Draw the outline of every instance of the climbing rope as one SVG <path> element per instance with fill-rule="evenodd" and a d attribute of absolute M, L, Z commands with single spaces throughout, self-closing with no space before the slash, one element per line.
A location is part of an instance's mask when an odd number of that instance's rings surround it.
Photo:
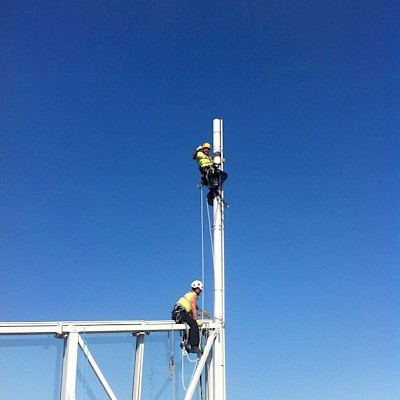
<path fill-rule="evenodd" d="M 170 379 L 172 382 L 172 399 L 175 400 L 176 398 L 175 376 L 175 371 L 174 350 L 174 332 L 172 328 L 171 333 L 171 336 L 169 332 L 168 333 L 168 338 L 169 358 L 169 367 Z"/>
<path fill-rule="evenodd" d="M 199 185 L 200 193 L 200 218 L 201 240 L 201 279 L 204 285 L 205 283 L 205 234 L 204 221 L 205 217 L 204 212 L 204 201 L 203 185 Z M 200 357 L 196 357 L 195 359 L 191 359 L 184 346 L 182 347 L 181 366 L 182 364 L 181 373 L 182 386 L 185 392 L 187 392 L 188 388 L 185 383 L 185 356 L 190 363 L 198 363 Z M 207 213 L 208 227 L 210 240 L 210 244 L 213 263 L 214 261 L 214 251 L 211 220 L 210 213 L 210 208 L 207 201 Z M 170 352 L 169 369 L 170 367 L 170 379 L 173 380 L 174 370 L 173 349 Z M 201 319 L 203 320 L 204 300 L 205 302 L 204 295 L 202 297 L 201 309 L 200 310 Z M 200 384 L 200 396 L 202 400 L 203 398 L 202 381 Z M 193 368 L 192 375 L 190 379 L 191 381 L 197 368 Z M 218 202 L 218 207 L 221 207 L 220 202 Z M 175 396 L 174 387 L 173 389 L 173 396 Z"/>
<path fill-rule="evenodd" d="M 210 208 L 207 202 L 207 212 L 208 222 L 209 232 L 211 248 L 212 256 L 213 261 L 214 259 L 214 248 L 213 244 L 212 227 L 210 215 Z"/>
<path fill-rule="evenodd" d="M 204 286 L 205 284 L 205 267 L 204 246 L 204 201 L 203 190 L 201 187 L 200 192 L 200 199 L 201 219 L 201 277 L 203 284 Z M 204 294 L 202 297 L 202 309 L 204 309 Z"/>
<path fill-rule="evenodd" d="M 182 384 L 184 391 L 187 392 L 188 388 L 187 386 L 186 388 L 184 376 L 185 375 L 184 370 L 184 364 L 185 366 L 184 360 L 185 356 L 190 363 L 196 363 L 199 361 L 199 357 L 195 358 L 197 359 L 192 359 L 190 358 L 188 353 L 183 349 L 182 354 L 182 371 L 181 369 Z M 193 368 L 192 375 L 190 379 L 190 381 L 192 380 L 196 370 L 196 368 Z"/>
<path fill-rule="evenodd" d="M 200 375 L 199 380 L 200 396 L 200 400 L 203 400 L 204 399 L 203 394 L 203 388 L 202 375 Z"/>

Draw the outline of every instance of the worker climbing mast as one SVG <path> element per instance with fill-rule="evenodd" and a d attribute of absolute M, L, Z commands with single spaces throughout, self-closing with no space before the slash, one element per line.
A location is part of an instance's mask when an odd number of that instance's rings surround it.
<path fill-rule="evenodd" d="M 206 383 L 207 400 L 226 400 L 225 344 L 225 309 L 224 244 L 224 209 L 228 206 L 224 200 L 223 183 L 228 176 L 223 170 L 224 157 L 223 150 L 223 132 L 221 119 L 213 119 L 213 156 L 209 155 L 211 146 L 208 142 L 198 146 L 194 152 L 192 158 L 197 161 L 201 174 L 200 188 L 206 185 L 210 190 L 207 196 L 207 203 L 213 207 L 213 256 L 214 278 L 214 315 L 212 329 L 208 333 L 205 347 L 198 354 L 202 354 L 199 358 L 184 400 L 192 400 L 196 387 L 200 381 L 200 377 L 205 367 L 207 371 Z M 197 353 L 196 343 L 192 343 L 190 350 L 194 347 L 195 352 Z"/>
<path fill-rule="evenodd" d="M 224 205 L 222 184 L 219 188 L 220 191 L 219 196 L 214 198 L 213 211 L 214 209 L 213 227 L 214 261 L 214 318 L 216 323 L 220 324 L 219 335 L 216 340 L 214 347 L 213 361 L 214 377 L 215 384 L 214 389 L 214 400 L 226 400 L 225 341 L 225 280 L 224 271 L 225 267 L 224 252 Z M 224 154 L 223 151 L 223 121 L 220 119 L 213 119 L 213 143 L 214 165 L 221 171 L 223 171 Z"/>
<path fill-rule="evenodd" d="M 210 154 L 211 145 L 207 142 L 198 146 L 194 152 L 192 158 L 197 161 L 201 175 L 200 182 L 200 187 L 205 186 L 209 187 L 209 192 L 207 195 L 207 202 L 212 207 L 214 203 L 213 199 L 219 196 L 219 200 L 223 201 L 223 206 L 227 207 L 227 204 L 220 195 L 223 183 L 228 177 L 227 173 L 220 168 L 222 159 L 220 150 L 214 150 L 213 155 Z"/>
<path fill-rule="evenodd" d="M 184 400 L 193 400 L 196 390 L 200 392 L 201 400 L 226 400 L 225 337 L 225 275 L 224 238 L 224 211 L 227 206 L 224 200 L 223 183 L 228 176 L 223 169 L 224 160 L 223 141 L 223 124 L 221 119 L 213 119 L 213 156 L 208 156 L 212 146 L 207 142 L 198 147 L 193 155 L 193 159 L 197 160 L 201 173 L 201 187 L 207 184 L 211 194 L 206 200 L 213 208 L 212 232 L 213 238 L 212 242 L 214 277 L 214 316 L 211 321 L 208 314 L 197 307 L 197 299 L 204 289 L 203 281 L 194 280 L 191 285 L 191 290 L 181 297 L 174 305 L 171 316 L 173 321 L 131 321 L 91 321 L 19 322 L 0 322 L 0 335 L 49 335 L 64 342 L 64 349 L 61 361 L 62 375 L 60 382 L 60 400 L 75 399 L 79 389 L 76 384 L 82 371 L 78 366 L 79 353 L 81 349 L 82 362 L 86 358 L 109 399 L 117 399 L 95 359 L 89 350 L 85 337 L 86 333 L 90 334 L 123 333 L 136 338 L 136 346 L 132 385 L 132 400 L 142 400 L 145 337 L 151 333 L 168 332 L 168 347 L 170 347 L 170 333 L 171 335 L 171 352 L 169 360 L 170 378 L 174 375 L 174 352 L 175 342 L 172 335 L 175 331 L 183 333 L 182 337 L 188 337 L 182 344 L 182 378 L 184 375 L 183 356 L 193 355 L 197 358 L 189 361 L 195 364 L 189 385 L 183 388 L 186 392 Z M 175 384 L 172 380 L 173 397 L 175 400 Z M 200 312 L 207 320 L 199 320 Z M 161 395 L 166 387 L 164 384 L 159 394 Z M 92 390 L 89 384 L 86 390 Z M 203 207 L 201 207 L 202 215 L 203 222 Z M 203 195 L 201 190 L 201 200 Z"/>

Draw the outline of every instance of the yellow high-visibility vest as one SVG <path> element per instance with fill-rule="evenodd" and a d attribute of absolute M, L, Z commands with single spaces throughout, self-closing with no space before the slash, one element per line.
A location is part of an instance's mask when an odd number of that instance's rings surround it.
<path fill-rule="evenodd" d="M 192 309 L 191 305 L 191 301 L 195 295 L 196 299 L 197 298 L 197 294 L 193 291 L 189 291 L 191 292 L 188 292 L 182 297 L 178 300 L 177 305 L 178 305 L 182 306 L 185 310 L 186 312 L 190 313 Z"/>
<path fill-rule="evenodd" d="M 198 151 L 197 154 L 197 162 L 200 168 L 202 169 L 206 167 L 214 165 L 213 164 L 213 162 L 210 156 L 208 156 L 201 151 Z"/>

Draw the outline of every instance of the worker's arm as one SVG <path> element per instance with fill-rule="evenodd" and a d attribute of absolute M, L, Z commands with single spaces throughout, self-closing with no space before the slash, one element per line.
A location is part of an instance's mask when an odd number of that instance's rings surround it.
<path fill-rule="evenodd" d="M 207 156 L 201 151 L 197 151 L 196 154 L 196 158 L 199 159 L 206 158 Z"/>
<path fill-rule="evenodd" d="M 193 296 L 191 299 L 190 303 L 191 305 L 192 314 L 194 319 L 197 320 L 198 316 L 197 315 L 197 310 L 196 308 L 197 304 L 196 302 L 197 296 Z"/>
<path fill-rule="evenodd" d="M 197 147 L 192 156 L 193 160 L 196 160 L 202 153 L 203 155 L 202 151 L 202 147 L 201 145 Z M 200 154 L 199 153 L 200 151 Z"/>

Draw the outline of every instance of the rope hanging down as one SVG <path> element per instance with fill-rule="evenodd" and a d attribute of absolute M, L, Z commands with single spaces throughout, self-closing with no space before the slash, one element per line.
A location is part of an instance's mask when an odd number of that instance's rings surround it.
<path fill-rule="evenodd" d="M 203 191 L 201 186 L 200 191 L 200 201 L 201 227 L 201 279 L 203 283 L 204 286 L 205 284 L 205 267 L 204 248 L 204 218 L 203 216 L 204 212 L 204 208 Z M 202 297 L 202 309 L 204 309 L 204 294 Z"/>
<path fill-rule="evenodd" d="M 203 186 L 200 186 L 200 211 L 201 245 L 201 279 L 204 285 L 205 283 L 205 246 L 204 217 L 204 202 L 205 202 L 203 190 Z M 184 360 L 185 356 L 190 363 L 195 363 L 197 365 L 200 358 L 198 357 L 195 359 L 191 359 L 189 355 L 185 350 L 184 345 L 182 349 L 181 366 L 182 364 L 181 372 L 182 386 L 185 391 L 187 391 L 184 377 L 185 373 L 184 364 L 185 366 Z M 174 373 L 175 369 L 173 347 L 170 350 L 170 357 L 169 362 L 170 374 L 170 378 L 173 382 L 173 399 L 176 395 L 174 385 Z M 210 213 L 210 208 L 207 202 L 207 216 L 211 250 L 212 256 L 212 260 L 214 260 L 214 253 L 212 231 L 212 227 Z M 204 294 L 202 297 L 201 311 L 205 310 L 204 309 Z M 221 204 L 221 201 L 218 201 L 218 207 L 224 206 L 224 203 Z M 191 379 L 194 375 L 196 370 L 196 366 L 193 370 Z M 200 389 L 200 395 L 203 399 L 202 387 Z M 203 320 L 204 316 L 202 311 L 200 314 Z M 172 339 L 172 343 L 174 342 L 173 337 L 173 332 L 171 332 Z M 199 384 L 202 386 L 202 382 Z M 168 337 L 169 340 L 169 334 Z"/>

